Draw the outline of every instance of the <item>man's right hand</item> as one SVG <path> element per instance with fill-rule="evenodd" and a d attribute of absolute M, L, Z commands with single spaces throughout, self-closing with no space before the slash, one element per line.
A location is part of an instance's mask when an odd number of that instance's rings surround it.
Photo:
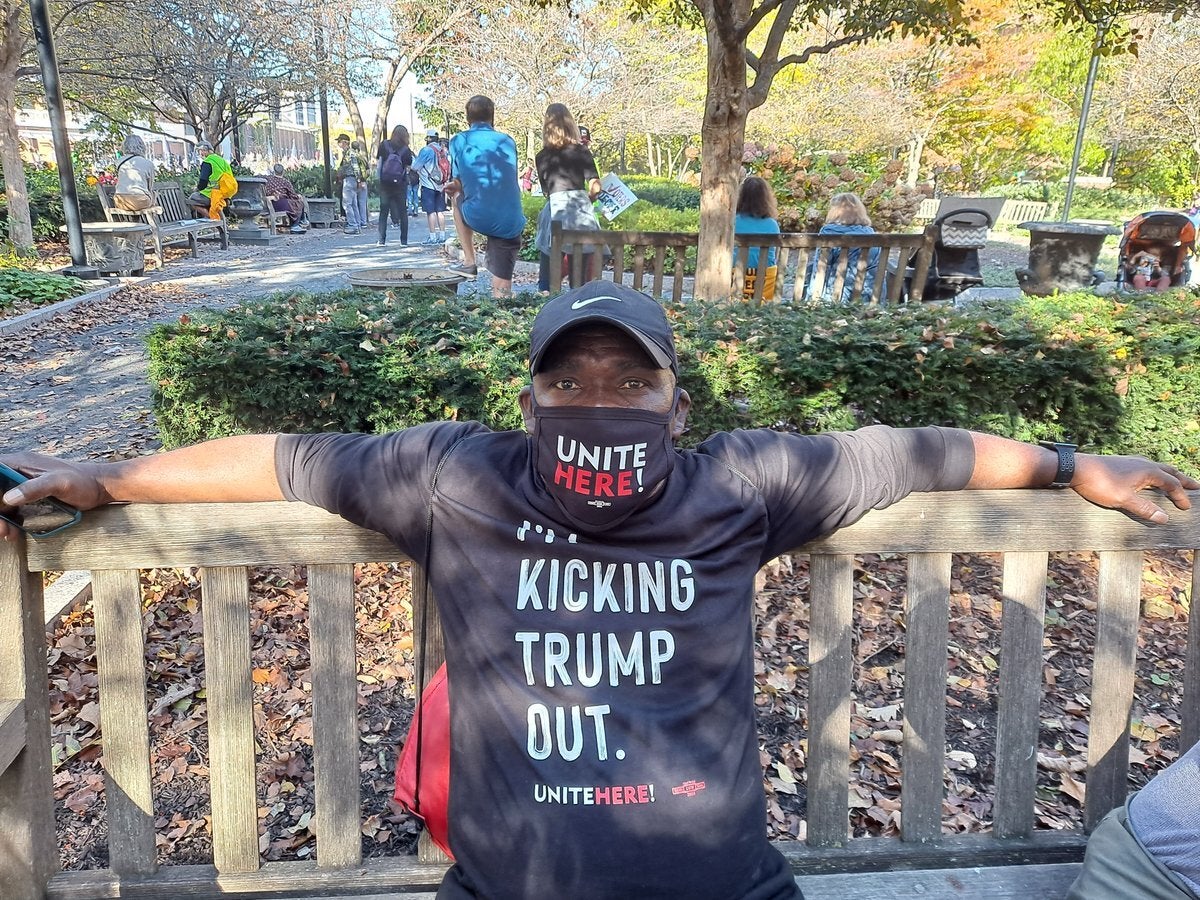
<path fill-rule="evenodd" d="M 98 477 L 96 464 L 70 462 L 35 453 L 24 453 L 0 459 L 6 465 L 29 477 L 27 481 L 5 493 L 0 499 L 0 512 L 9 513 L 22 504 L 52 496 L 63 502 L 82 510 L 95 508 L 112 500 Z M 18 528 L 0 519 L 0 536 L 5 540 L 13 540 L 21 533 Z"/>

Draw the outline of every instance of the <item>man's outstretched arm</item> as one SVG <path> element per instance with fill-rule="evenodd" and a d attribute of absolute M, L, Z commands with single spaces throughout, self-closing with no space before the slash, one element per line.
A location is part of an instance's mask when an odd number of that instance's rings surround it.
<path fill-rule="evenodd" d="M 1102 507 L 1121 510 L 1141 519 L 1160 524 L 1168 522 L 1167 514 L 1148 497 L 1138 493 L 1147 487 L 1161 490 L 1179 509 L 1188 509 L 1192 505 L 1186 491 L 1200 489 L 1200 482 L 1169 465 L 1157 463 L 1141 457 L 1096 455 L 1077 452 L 1075 472 L 1070 487 L 1088 501 Z M 1046 487 L 1054 480 L 1058 466 L 1057 453 L 1046 448 L 979 433 L 972 432 L 975 454 L 975 466 L 966 488 L 971 489 Z"/>
<path fill-rule="evenodd" d="M 171 503 L 176 502 L 244 502 L 284 500 L 275 470 L 275 435 L 252 435 L 223 438 L 160 454 L 108 463 L 71 462 L 31 453 L 0 457 L 0 461 L 31 479 L 0 497 L 0 509 L 10 509 L 22 503 L 52 496 L 82 510 L 113 502 Z M 16 528 L 0 520 L 0 537 L 11 541 L 20 533 Z"/>

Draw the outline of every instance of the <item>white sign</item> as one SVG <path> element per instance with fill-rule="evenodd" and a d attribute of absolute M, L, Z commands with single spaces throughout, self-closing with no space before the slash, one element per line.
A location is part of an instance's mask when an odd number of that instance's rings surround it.
<path fill-rule="evenodd" d="M 601 192 L 596 199 L 606 220 L 611 221 L 637 201 L 637 197 L 633 192 L 619 177 L 612 173 L 606 173 L 601 180 Z"/>

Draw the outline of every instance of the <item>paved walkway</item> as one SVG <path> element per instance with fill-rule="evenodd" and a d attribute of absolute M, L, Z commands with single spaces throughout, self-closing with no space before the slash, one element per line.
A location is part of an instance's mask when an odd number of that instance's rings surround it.
<path fill-rule="evenodd" d="M 428 234 L 424 215 L 410 219 L 409 247 L 400 247 L 398 229 L 389 226 L 389 243 L 376 247 L 377 229 L 373 225 L 358 235 L 347 235 L 338 230 L 311 229 L 308 234 L 281 236 L 269 247 L 237 246 L 223 252 L 216 244 L 202 242 L 198 259 L 177 258 L 117 294 L 51 315 L 0 338 L 0 452 L 38 450 L 74 458 L 113 458 L 158 448 L 151 410 L 144 337 L 156 323 L 173 321 L 202 307 L 227 308 L 253 297 L 285 289 L 321 291 L 349 288 L 348 272 L 360 268 L 407 265 L 444 267 L 449 260 L 439 245 L 422 245 Z M 516 281 L 524 285 L 536 281 L 536 265 L 523 263 Z M 488 275 L 481 269 L 476 285 L 468 282 L 459 289 L 489 289 Z"/>

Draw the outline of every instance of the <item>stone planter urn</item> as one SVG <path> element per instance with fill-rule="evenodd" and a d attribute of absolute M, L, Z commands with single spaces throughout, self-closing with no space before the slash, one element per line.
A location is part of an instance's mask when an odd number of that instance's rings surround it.
<path fill-rule="evenodd" d="M 324 197 L 307 197 L 310 224 L 314 227 L 331 228 L 336 216 L 337 202 L 334 198 Z"/>
<path fill-rule="evenodd" d="M 1028 268 L 1017 269 L 1015 275 L 1023 293 L 1038 296 L 1046 296 L 1054 293 L 1090 289 L 1104 280 L 1104 274 L 1096 268 L 1100 253 L 1107 236 L 1121 234 L 1120 229 L 1105 223 L 1073 222 L 1034 222 L 1021 223 L 1018 227 L 1030 231 L 1030 244 Z"/>
<path fill-rule="evenodd" d="M 85 252 L 88 264 L 104 275 L 130 276 L 143 274 L 145 267 L 145 239 L 151 232 L 150 225 L 134 222 L 87 222 L 81 224 Z M 60 231 L 66 233 L 66 226 L 60 226 Z"/>
<path fill-rule="evenodd" d="M 267 206 L 265 196 L 266 178 L 248 176 L 237 177 L 238 191 L 229 201 L 224 211 L 226 216 L 230 219 L 229 236 L 230 241 L 246 244 L 268 244 L 275 237 L 274 230 L 268 221 L 263 228 L 257 220 L 267 214 Z"/>
<path fill-rule="evenodd" d="M 348 274 L 352 286 L 360 288 L 368 288 L 380 290 L 401 290 L 417 288 L 423 288 L 448 296 L 454 296 L 460 283 L 468 280 L 468 276 L 448 269 L 425 267 L 392 267 L 354 270 Z"/>

